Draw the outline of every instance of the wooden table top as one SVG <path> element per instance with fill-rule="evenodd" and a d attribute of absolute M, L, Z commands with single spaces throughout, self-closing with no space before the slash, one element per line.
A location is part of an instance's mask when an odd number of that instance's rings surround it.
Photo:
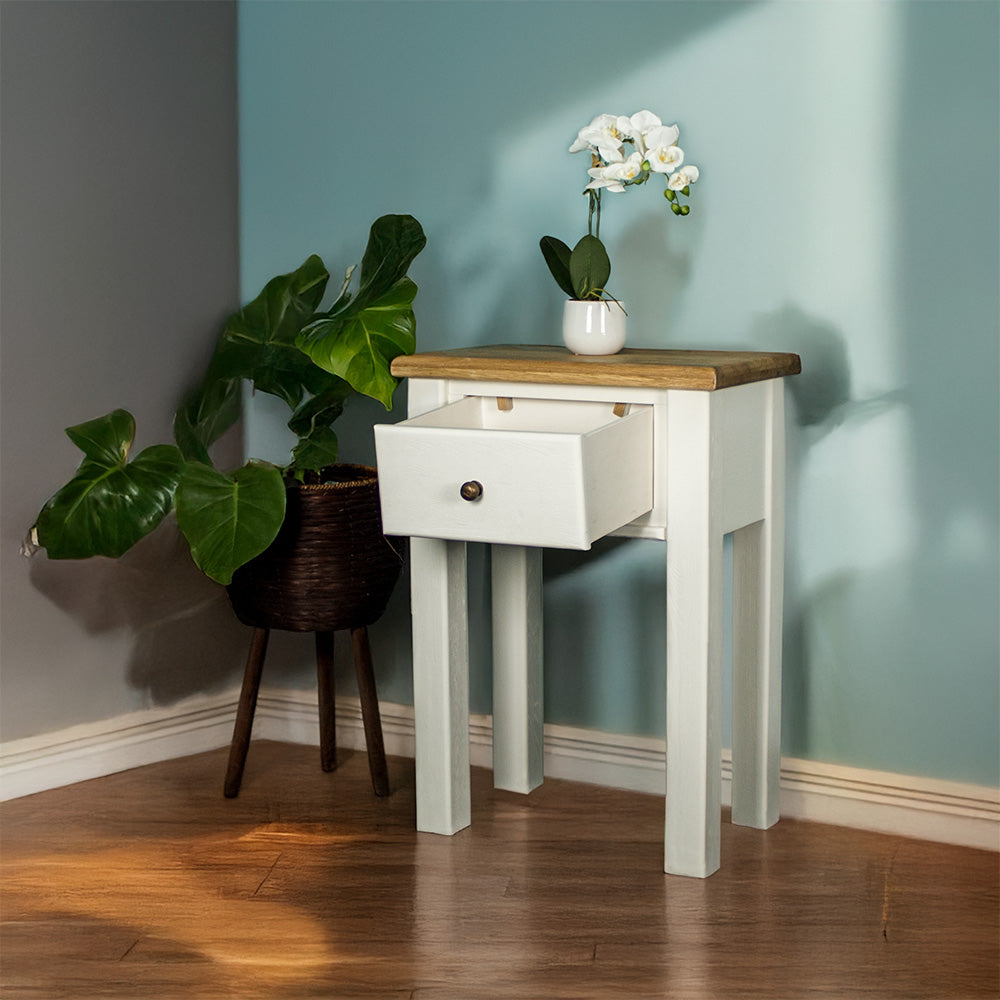
<path fill-rule="evenodd" d="M 555 384 L 672 388 L 708 391 L 800 373 L 800 356 L 789 353 L 735 351 L 624 349 L 614 356 L 576 356 L 563 347 L 543 345 L 495 345 L 402 355 L 392 362 L 391 371 L 396 377 L 419 378 L 439 378 Z"/>

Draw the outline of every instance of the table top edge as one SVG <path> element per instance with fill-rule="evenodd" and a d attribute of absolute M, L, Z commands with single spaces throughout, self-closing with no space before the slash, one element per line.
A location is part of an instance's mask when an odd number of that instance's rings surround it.
<path fill-rule="evenodd" d="M 477 347 L 441 350 L 398 356 L 391 364 L 393 376 L 409 378 L 444 378 L 486 381 L 675 388 L 708 391 L 797 374 L 802 370 L 798 354 L 779 352 L 627 348 L 612 356 L 580 356 L 553 345 L 488 345 Z"/>

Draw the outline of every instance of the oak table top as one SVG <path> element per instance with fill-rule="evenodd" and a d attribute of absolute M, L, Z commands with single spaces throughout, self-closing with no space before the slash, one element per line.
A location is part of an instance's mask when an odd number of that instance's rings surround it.
<path fill-rule="evenodd" d="M 800 373 L 800 356 L 790 353 L 742 351 L 627 349 L 611 356 L 587 356 L 571 354 L 565 347 L 545 345 L 495 345 L 436 351 L 399 356 L 392 362 L 391 371 L 396 377 L 417 378 L 438 378 L 554 384 L 620 386 L 710 391 Z"/>

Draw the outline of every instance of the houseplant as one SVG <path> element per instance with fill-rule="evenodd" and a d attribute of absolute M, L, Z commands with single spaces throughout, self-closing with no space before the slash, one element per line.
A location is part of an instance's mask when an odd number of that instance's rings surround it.
<path fill-rule="evenodd" d="M 54 559 L 122 555 L 173 511 L 197 566 L 213 580 L 229 585 L 236 570 L 267 549 L 277 535 L 286 511 L 286 485 L 320 481 L 321 470 L 336 464 L 338 445 L 332 426 L 350 396 L 359 393 L 378 399 L 388 410 L 396 383 L 388 368 L 394 356 L 415 350 L 415 322 L 412 306 L 417 287 L 405 274 L 426 241 L 419 223 L 410 216 L 383 216 L 372 225 L 355 292 L 351 290 L 355 268 L 350 268 L 333 306 L 319 311 L 330 275 L 320 257 L 312 254 L 297 270 L 271 279 L 258 296 L 228 319 L 202 381 L 182 402 L 174 417 L 174 443 L 150 446 L 129 462 L 136 422 L 122 409 L 67 429 L 67 435 L 85 454 L 75 476 L 44 505 L 32 530 L 32 541 Z M 208 449 L 239 417 L 243 383 L 284 400 L 292 412 L 287 424 L 298 438 L 287 465 L 281 466 L 252 459 L 232 472 L 214 467 Z"/>
<path fill-rule="evenodd" d="M 319 256 L 311 255 L 297 270 L 271 279 L 258 296 L 228 319 L 201 383 L 183 401 L 174 418 L 174 444 L 152 445 L 129 462 L 136 422 L 123 409 L 66 430 L 85 455 L 76 475 L 45 504 L 32 530 L 32 540 L 53 558 L 119 557 L 173 511 L 198 568 L 226 587 L 236 616 L 253 630 L 224 787 L 227 798 L 239 794 L 270 628 L 316 632 L 322 769 L 333 770 L 336 759 L 332 632 L 350 628 L 373 786 L 377 795 L 388 795 L 389 787 L 367 627 L 381 616 L 402 567 L 401 554 L 382 533 L 376 473 L 372 468 L 338 463 L 338 440 L 332 426 L 351 394 L 367 394 L 389 408 L 397 382 L 388 369 L 393 357 L 415 351 L 414 285 L 406 270 L 427 241 L 418 222 L 410 216 L 382 216 L 372 225 L 355 292 L 351 290 L 355 268 L 349 268 L 333 306 L 319 311 L 330 275 Z M 288 424 L 298 440 L 285 466 L 252 460 L 234 471 L 216 470 L 208 449 L 238 418 L 244 383 L 284 400 L 292 411 Z"/>
<path fill-rule="evenodd" d="M 652 112 L 645 110 L 630 116 L 599 115 L 580 131 L 569 152 L 590 152 L 589 182 L 583 192 L 588 200 L 588 232 L 571 248 L 556 237 L 546 236 L 539 241 L 543 257 L 558 286 L 569 296 L 564 313 L 564 340 L 575 353 L 595 354 L 616 353 L 625 343 L 625 309 L 608 291 L 606 286 L 611 273 L 611 260 L 600 238 L 602 192 L 623 193 L 629 188 L 648 184 L 655 174 L 665 178 L 664 195 L 674 215 L 687 216 L 691 208 L 681 200 L 690 195 L 690 185 L 698 181 L 699 168 L 684 164 L 684 153 L 677 144 L 680 132 L 676 125 L 667 126 Z"/>

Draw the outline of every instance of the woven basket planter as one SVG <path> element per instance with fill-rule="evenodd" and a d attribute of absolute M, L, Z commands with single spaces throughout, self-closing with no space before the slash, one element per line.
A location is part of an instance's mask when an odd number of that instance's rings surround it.
<path fill-rule="evenodd" d="M 401 541 L 383 536 L 376 469 L 367 466 L 339 464 L 324 469 L 321 484 L 289 485 L 284 524 L 268 549 L 236 571 L 227 593 L 238 619 L 249 626 L 295 631 L 333 631 L 371 625 L 382 615 L 402 568 Z"/>

